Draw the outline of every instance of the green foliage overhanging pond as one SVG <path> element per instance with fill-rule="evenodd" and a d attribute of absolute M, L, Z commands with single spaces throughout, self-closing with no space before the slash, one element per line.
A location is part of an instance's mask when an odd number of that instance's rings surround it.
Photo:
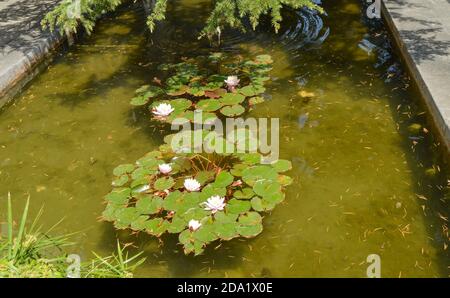
<path fill-rule="evenodd" d="M 136 252 L 144 251 L 147 261 L 137 272 L 142 276 L 234 276 L 346 276 L 365 277 L 367 255 L 377 253 L 382 257 L 382 276 L 447 276 L 449 259 L 446 216 L 448 216 L 447 171 L 441 159 L 423 108 L 416 103 L 418 96 L 413 87 L 397 82 L 384 84 L 381 71 L 373 67 L 374 59 L 356 46 L 368 30 L 360 21 L 361 16 L 357 1 L 345 0 L 323 4 L 329 16 L 323 19 L 332 32 L 322 45 L 302 43 L 302 36 L 291 36 L 297 24 L 287 17 L 279 36 L 262 31 L 245 34 L 231 32 L 223 36 L 222 51 L 252 59 L 259 55 L 269 54 L 273 61 L 270 79 L 265 85 L 264 101 L 247 114 L 252 117 L 279 117 L 282 129 L 280 138 L 281 158 L 292 161 L 292 169 L 289 173 L 295 183 L 286 188 L 285 199 L 262 219 L 264 231 L 254 238 L 211 243 L 200 256 L 185 255 L 177 235 L 165 235 L 159 240 L 144 234 L 130 235 L 130 231 L 117 231 L 110 222 L 98 222 L 105 208 L 103 196 L 111 191 L 112 171 L 120 164 L 132 164 L 146 153 L 158 149 L 169 132 L 156 121 L 150 121 L 152 114 L 147 107 L 130 108 L 130 100 L 135 90 L 161 76 L 160 64 L 172 64 L 212 53 L 208 41 L 196 39 L 202 27 L 202 0 L 190 0 L 170 9 L 167 21 L 150 37 L 143 31 L 145 20 L 140 9 L 130 12 L 121 12 L 100 22 L 94 34 L 58 57 L 55 62 L 19 95 L 14 103 L 0 112 L 0 197 L 5 199 L 9 190 L 18 208 L 31 194 L 31 219 L 44 204 L 43 223 L 51 225 L 65 217 L 59 232 L 83 231 L 73 240 L 78 243 L 71 251 L 88 260 L 91 250 L 105 256 L 116 250 L 116 236 L 124 243 L 134 242 Z M 5 220 L 5 204 L 0 204 L 1 221 Z"/>

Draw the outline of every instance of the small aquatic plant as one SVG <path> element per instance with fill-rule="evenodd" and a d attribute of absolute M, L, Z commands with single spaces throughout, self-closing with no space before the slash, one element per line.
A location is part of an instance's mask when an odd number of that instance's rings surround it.
<path fill-rule="evenodd" d="M 115 178 L 113 182 L 114 189 L 105 197 L 107 204 L 102 216 L 104 220 L 112 221 L 117 229 L 128 229 L 145 232 L 159 238 L 165 233 L 179 234 L 179 240 L 186 254 L 193 253 L 197 255 L 202 253 L 207 244 L 216 240 L 228 240 L 238 237 L 255 237 L 263 230 L 262 221 L 262 212 L 269 211 L 284 200 L 284 188 L 292 182 L 291 178 L 281 173 L 291 169 L 291 163 L 286 160 L 279 160 L 271 164 L 260 164 L 261 156 L 257 153 L 238 153 L 226 155 L 190 153 L 175 153 L 166 146 L 162 145 L 159 150 L 150 152 L 132 164 L 120 165 L 113 170 Z M 162 173 L 159 169 L 161 165 L 170 165 L 171 172 Z"/>
<path fill-rule="evenodd" d="M 169 73 L 164 82 L 158 79 L 154 80 L 154 85 L 145 85 L 136 90 L 136 96 L 130 101 L 133 106 L 141 106 L 148 105 L 153 115 L 153 119 L 163 122 L 171 123 L 176 119 L 184 119 L 194 123 L 194 110 L 202 110 L 204 121 L 218 118 L 222 116 L 229 117 L 238 117 L 255 105 L 265 101 L 261 95 L 266 90 L 264 86 L 269 79 L 268 73 L 271 69 L 272 60 L 269 55 L 260 55 L 251 60 L 240 60 L 239 57 L 231 58 L 220 53 L 216 53 L 202 60 L 203 57 L 175 64 L 163 64 L 158 68 Z M 212 72 L 211 69 L 218 69 L 218 72 Z"/>

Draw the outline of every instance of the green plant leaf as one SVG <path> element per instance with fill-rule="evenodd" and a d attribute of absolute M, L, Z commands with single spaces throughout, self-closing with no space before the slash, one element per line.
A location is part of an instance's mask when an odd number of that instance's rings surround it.
<path fill-rule="evenodd" d="M 256 236 L 262 232 L 263 228 L 261 223 L 257 223 L 259 224 L 251 225 L 240 225 L 236 228 L 238 233 L 243 237 L 247 238 L 251 238 Z"/>
<path fill-rule="evenodd" d="M 242 106 L 238 104 L 235 105 L 223 107 L 220 111 L 224 116 L 231 117 L 235 117 L 240 115 L 244 113 L 245 112 L 245 108 Z"/>
<path fill-rule="evenodd" d="M 157 179 L 154 184 L 154 188 L 157 190 L 161 191 L 166 190 L 171 188 L 175 183 L 174 179 L 171 177 L 163 177 L 158 179 Z"/>
<path fill-rule="evenodd" d="M 105 209 L 102 213 L 102 218 L 107 221 L 112 221 L 116 220 L 115 212 L 118 210 L 123 208 L 124 206 L 112 203 L 108 203 Z"/>
<path fill-rule="evenodd" d="M 126 208 L 118 209 L 115 213 L 116 220 L 122 227 L 123 225 L 127 226 L 129 225 L 140 216 L 139 212 L 133 207 L 128 207 Z"/>
<path fill-rule="evenodd" d="M 264 98 L 260 96 L 256 96 L 254 97 L 253 97 L 249 99 L 249 103 L 250 105 L 254 105 L 258 104 L 263 103 L 265 102 Z"/>
<path fill-rule="evenodd" d="M 221 221 L 217 221 L 213 224 L 214 228 L 214 231 L 218 238 L 222 239 L 223 240 L 230 240 L 238 236 L 236 229 L 236 223 L 231 222 L 227 223 L 219 222 Z"/>
<path fill-rule="evenodd" d="M 230 213 L 240 214 L 246 212 L 250 210 L 251 206 L 250 202 L 248 200 L 244 200 L 232 199 L 227 203 L 226 207 L 226 211 Z"/>
<path fill-rule="evenodd" d="M 256 181 L 253 187 L 253 191 L 258 195 L 262 197 L 263 196 L 271 195 L 276 193 L 280 193 L 281 191 L 281 187 L 279 183 L 277 181 L 265 179 L 261 179 Z"/>
<path fill-rule="evenodd" d="M 118 166 L 113 170 L 113 174 L 116 176 L 121 176 L 121 175 L 133 172 L 133 171 L 135 168 L 135 166 L 131 164 L 123 164 Z"/>
<path fill-rule="evenodd" d="M 163 203 L 163 202 L 162 198 L 156 196 L 150 195 L 143 195 L 141 196 L 140 196 L 135 206 L 137 210 L 140 214 L 154 214 L 159 212 L 162 207 Z"/>
<path fill-rule="evenodd" d="M 241 190 L 236 191 L 233 196 L 238 199 L 251 199 L 255 194 L 252 189 L 253 188 L 246 187 Z"/>
<path fill-rule="evenodd" d="M 252 186 L 254 185 L 257 180 L 267 179 L 268 180 L 276 180 L 278 176 L 278 174 L 275 169 L 269 166 L 265 165 L 258 165 L 250 167 L 242 171 L 242 179 L 248 184 Z"/>
<path fill-rule="evenodd" d="M 266 200 L 264 200 L 258 197 L 254 197 L 251 201 L 251 205 L 253 210 L 260 212 L 266 211 L 270 211 L 274 209 L 276 205 L 275 203 L 272 203 Z"/>
<path fill-rule="evenodd" d="M 226 93 L 219 99 L 222 104 L 225 105 L 234 105 L 242 103 L 245 99 L 245 96 L 241 94 L 237 93 Z"/>
<path fill-rule="evenodd" d="M 144 230 L 145 228 L 146 222 L 148 218 L 148 216 L 141 215 L 136 219 L 133 221 L 132 221 L 130 225 L 132 230 L 137 231 Z"/>
<path fill-rule="evenodd" d="M 214 183 L 214 187 L 220 188 L 224 188 L 228 186 L 233 183 L 234 179 L 234 176 L 230 174 L 230 173 L 226 171 L 222 171 L 217 175 L 215 180 Z"/>
<path fill-rule="evenodd" d="M 284 172 L 292 169 L 292 164 L 291 162 L 287 160 L 280 159 L 276 161 L 272 163 L 271 162 L 271 166 L 278 172 Z"/>
<path fill-rule="evenodd" d="M 201 185 L 205 185 L 206 183 L 211 181 L 214 179 L 214 175 L 215 175 L 214 171 L 201 171 L 196 174 L 195 178 Z"/>
<path fill-rule="evenodd" d="M 284 186 L 288 186 L 292 184 L 293 183 L 293 179 L 290 177 L 286 175 L 279 175 L 277 180 L 278 180 L 279 183 Z"/>
<path fill-rule="evenodd" d="M 116 204 L 123 204 L 127 203 L 129 198 L 131 194 L 131 192 L 130 188 L 120 188 L 112 190 L 109 194 L 108 193 L 105 197 L 105 199 L 109 202 Z"/>
<path fill-rule="evenodd" d="M 200 100 L 196 105 L 196 109 L 202 110 L 205 112 L 210 112 L 219 110 L 222 106 L 222 103 L 218 100 L 214 99 L 207 99 L 203 100 Z"/>
<path fill-rule="evenodd" d="M 144 226 L 146 232 L 157 237 L 158 237 L 164 233 L 167 229 L 167 222 L 162 219 L 158 218 L 154 218 L 156 219 L 151 219 L 145 222 Z"/>
<path fill-rule="evenodd" d="M 179 233 L 183 231 L 186 227 L 187 226 L 187 222 L 183 219 L 178 217 L 174 217 L 171 222 L 167 225 L 167 231 L 170 233 Z"/>

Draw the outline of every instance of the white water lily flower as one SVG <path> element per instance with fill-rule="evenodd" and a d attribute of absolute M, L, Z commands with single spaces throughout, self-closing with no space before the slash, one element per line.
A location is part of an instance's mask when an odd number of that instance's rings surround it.
<path fill-rule="evenodd" d="M 238 85 L 240 81 L 237 76 L 228 76 L 226 80 L 224 82 L 226 83 L 229 90 L 234 90 L 237 85 Z"/>
<path fill-rule="evenodd" d="M 184 186 L 186 189 L 187 190 L 191 192 L 198 191 L 200 189 L 201 185 L 197 180 L 189 178 L 184 181 Z"/>
<path fill-rule="evenodd" d="M 206 202 L 204 202 L 205 208 L 205 210 L 210 211 L 214 214 L 215 213 L 224 209 L 225 205 L 226 205 L 224 197 L 217 196 L 213 196 L 209 198 L 208 198 Z"/>
<path fill-rule="evenodd" d="M 174 109 L 170 104 L 164 103 L 162 103 L 157 106 L 153 108 L 153 114 L 163 117 L 167 116 L 174 111 Z"/>
<path fill-rule="evenodd" d="M 170 164 L 160 164 L 158 167 L 159 171 L 163 174 L 167 174 L 171 172 L 172 170 L 172 166 L 171 168 Z"/>
<path fill-rule="evenodd" d="M 198 221 L 193 219 L 191 220 L 190 220 L 188 224 L 189 228 L 191 231 L 195 231 L 200 228 L 202 224 Z"/>

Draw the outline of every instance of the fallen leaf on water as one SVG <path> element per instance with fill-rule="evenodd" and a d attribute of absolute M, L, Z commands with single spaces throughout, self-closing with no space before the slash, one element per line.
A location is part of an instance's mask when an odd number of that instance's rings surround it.
<path fill-rule="evenodd" d="M 312 92 L 310 92 L 303 90 L 302 90 L 298 92 L 298 95 L 304 98 L 314 97 L 316 95 Z"/>

